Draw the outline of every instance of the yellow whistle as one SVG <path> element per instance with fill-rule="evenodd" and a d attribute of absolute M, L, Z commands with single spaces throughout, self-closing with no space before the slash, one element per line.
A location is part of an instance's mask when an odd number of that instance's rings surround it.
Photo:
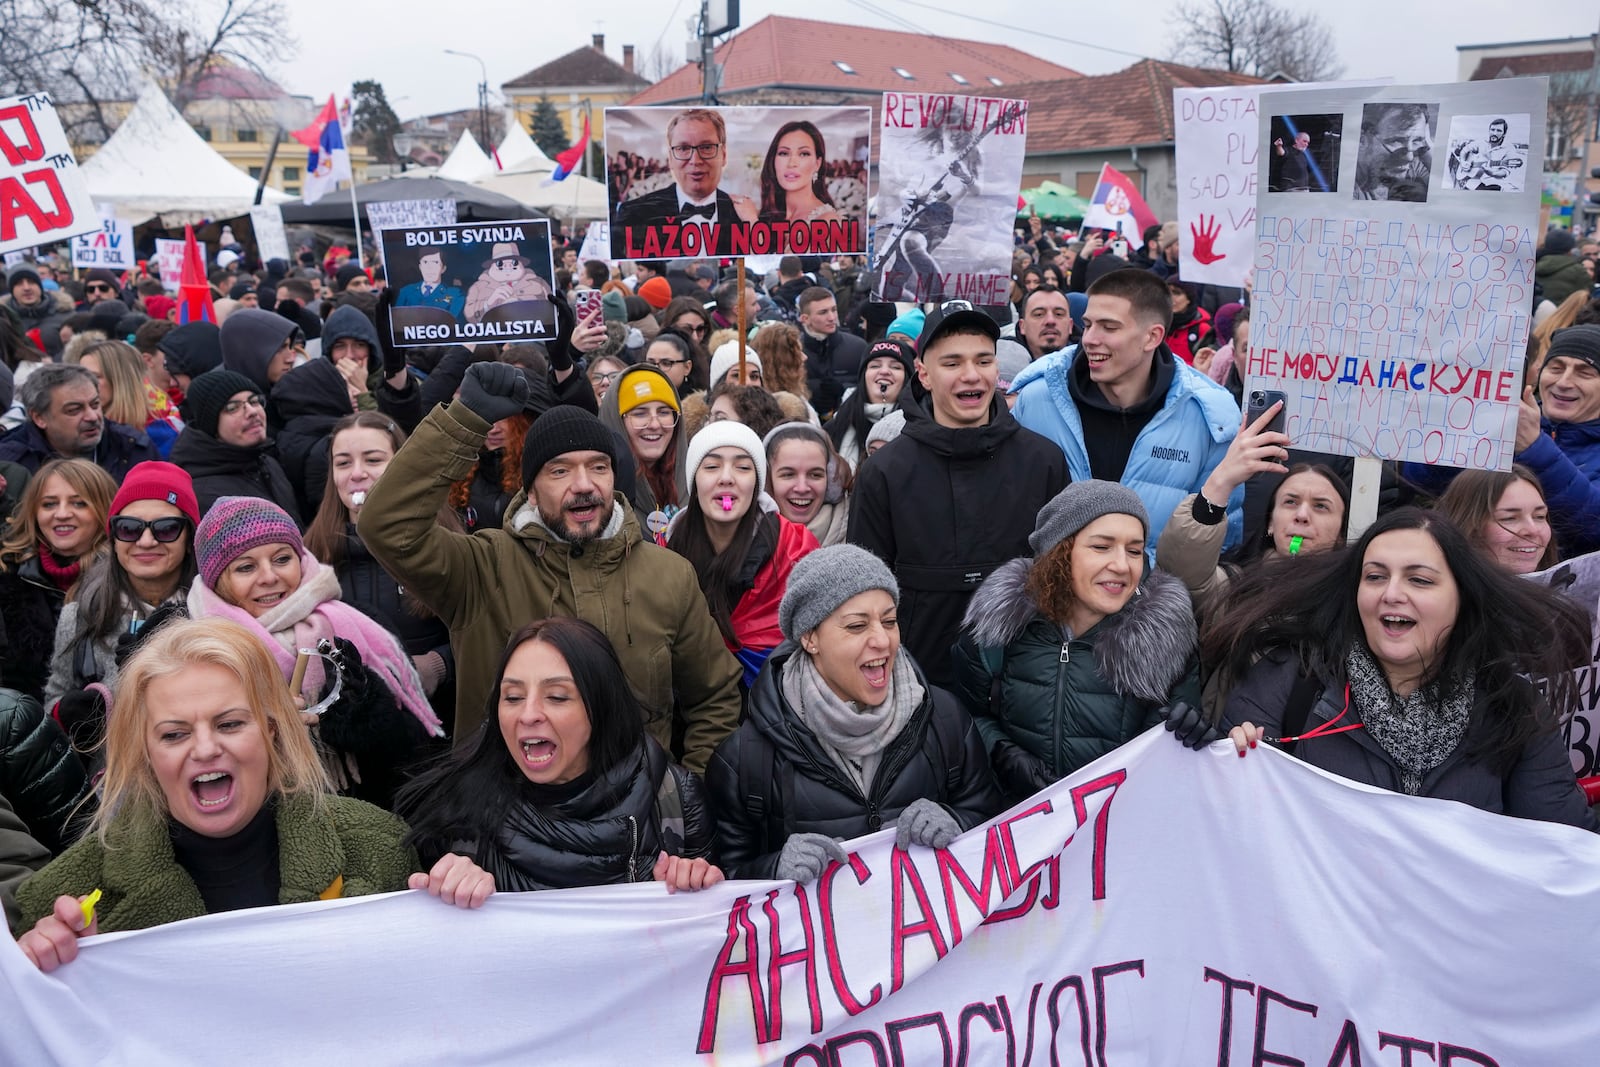
<path fill-rule="evenodd" d="M 84 921 L 84 929 L 86 929 L 94 922 L 96 906 L 102 897 L 102 890 L 97 888 L 90 893 L 80 904 L 81 911 Z"/>

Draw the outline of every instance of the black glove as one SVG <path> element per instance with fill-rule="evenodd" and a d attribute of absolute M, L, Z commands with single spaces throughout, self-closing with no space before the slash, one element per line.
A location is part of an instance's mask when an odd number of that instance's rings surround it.
<path fill-rule="evenodd" d="M 1202 711 L 1182 700 L 1165 708 L 1165 727 L 1185 746 L 1196 750 L 1203 748 L 1225 736 L 1208 718 Z"/>
<path fill-rule="evenodd" d="M 528 400 L 529 386 L 521 370 L 509 364 L 497 362 L 474 363 L 467 369 L 460 391 L 459 401 L 475 414 L 492 424 L 522 412 Z"/>
<path fill-rule="evenodd" d="M 545 343 L 549 364 L 552 370 L 559 372 L 570 370 L 575 365 L 571 349 L 571 339 L 577 324 L 576 315 L 564 294 L 558 290 L 551 293 L 550 300 L 555 309 L 557 321 L 557 335 Z"/>
<path fill-rule="evenodd" d="M 996 743 L 991 751 L 991 764 L 1001 785 L 1010 796 L 1021 799 L 1045 789 L 1056 781 L 1043 760 L 1009 740 L 1002 739 Z"/>
<path fill-rule="evenodd" d="M 404 352 L 395 345 L 390 314 L 395 303 L 395 290 L 391 287 L 387 287 L 379 294 L 376 312 L 376 326 L 383 363 L 383 375 L 386 380 L 406 369 L 407 363 Z"/>
<path fill-rule="evenodd" d="M 68 690 L 60 697 L 55 709 L 55 716 L 62 728 L 79 751 L 89 751 L 97 747 L 103 739 L 107 713 L 104 701 L 99 693 L 82 689 Z"/>
<path fill-rule="evenodd" d="M 114 657 L 117 668 L 121 670 L 127 662 L 155 632 L 172 620 L 189 618 L 187 608 L 181 601 L 160 606 L 145 620 L 137 631 L 125 633 L 119 636 L 115 648 Z"/>

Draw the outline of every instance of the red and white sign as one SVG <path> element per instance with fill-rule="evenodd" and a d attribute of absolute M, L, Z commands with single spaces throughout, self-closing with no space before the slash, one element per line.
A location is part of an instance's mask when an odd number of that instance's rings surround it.
<path fill-rule="evenodd" d="M 48 244 L 102 228 L 102 224 L 48 93 L 0 99 L 0 252 Z"/>

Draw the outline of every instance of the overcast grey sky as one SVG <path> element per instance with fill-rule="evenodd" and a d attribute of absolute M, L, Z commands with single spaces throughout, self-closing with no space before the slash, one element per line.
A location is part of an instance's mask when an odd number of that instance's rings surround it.
<path fill-rule="evenodd" d="M 622 43 L 634 43 L 642 57 L 659 45 L 682 62 L 686 20 L 700 0 L 391 0 L 342 4 L 316 0 L 285 0 L 299 45 L 297 57 L 274 72 L 289 91 L 317 97 L 346 92 L 352 80 L 379 79 L 400 117 L 475 106 L 479 67 L 473 60 L 441 54 L 445 47 L 477 54 L 485 63 L 492 92 L 502 82 L 588 42 L 592 33 L 605 32 L 608 53 L 619 60 Z M 810 0 L 803 6 L 766 0 L 743 0 L 742 23 L 747 26 L 770 14 L 789 14 L 845 23 L 926 32 L 956 38 L 1010 44 L 1087 74 L 1111 72 L 1135 61 L 1128 53 L 1165 57 L 1171 32 L 1165 19 L 1175 0 L 1109 3 L 1102 0 L 988 0 L 979 6 L 956 0 Z M 1600 15 L 1594 0 L 1428 0 L 1341 0 L 1335 3 L 1287 0 L 1286 7 L 1316 11 L 1330 24 L 1348 78 L 1389 77 L 1405 83 L 1456 80 L 1456 45 L 1594 34 Z M 932 9 L 972 10 L 994 25 Z"/>

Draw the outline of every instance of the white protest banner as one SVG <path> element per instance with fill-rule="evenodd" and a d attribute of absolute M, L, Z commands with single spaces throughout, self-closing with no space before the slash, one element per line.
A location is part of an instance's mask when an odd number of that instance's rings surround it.
<path fill-rule="evenodd" d="M 1532 125 L 1534 142 L 1543 144 L 1546 86 L 1543 79 L 1500 79 L 1448 85 L 1338 88 L 1260 96 L 1260 143 L 1268 144 L 1291 128 L 1314 129 L 1338 145 L 1327 165 L 1314 167 L 1311 189 L 1269 187 L 1274 155 L 1261 152 L 1251 340 L 1246 388 L 1284 392 L 1288 433 L 1296 449 L 1503 471 L 1511 464 L 1532 293 L 1539 190 L 1457 189 L 1443 149 L 1448 140 L 1485 126 L 1485 116 L 1516 116 Z"/>
<path fill-rule="evenodd" d="M 716 256 L 865 254 L 868 178 L 872 121 L 869 107 L 698 107 L 607 108 L 605 116 L 611 259 L 628 260 Z"/>
<path fill-rule="evenodd" d="M 962 298 L 978 304 L 1004 304 L 1009 299 L 1013 228 L 1026 143 L 1027 101 L 983 97 L 887 92 L 883 99 L 874 261 L 883 263 L 874 300 L 928 302 Z"/>
<path fill-rule="evenodd" d="M 0 252 L 46 244 L 97 229 L 102 224 L 48 93 L 39 93 L 0 99 Z"/>
<path fill-rule="evenodd" d="M 274 258 L 288 260 L 290 256 L 287 238 L 280 207 L 276 205 L 254 205 L 249 211 L 258 254 L 263 263 Z"/>
<path fill-rule="evenodd" d="M 1600 774 L 1600 553 L 1592 553 L 1562 562 L 1547 570 L 1528 575 L 1531 580 L 1547 584 L 1578 602 L 1595 619 L 1591 645 L 1593 662 L 1574 671 L 1580 705 L 1564 728 L 1575 773 L 1580 779 Z"/>
<path fill-rule="evenodd" d="M 3 263 L 5 267 L 9 268 L 25 262 L 29 249 L 21 249 L 0 254 L 0 263 Z"/>
<path fill-rule="evenodd" d="M 132 269 L 136 264 L 133 225 L 114 216 L 114 209 L 109 205 L 100 205 L 100 229 L 74 237 L 72 248 L 72 263 L 73 267 L 121 270 Z"/>
<path fill-rule="evenodd" d="M 1336 778 L 1265 747 L 1240 760 L 1227 742 L 1196 754 L 1157 728 L 940 851 L 894 849 L 892 830 L 854 843 L 851 858 L 808 885 L 752 881 L 669 895 L 657 884 L 494 896 L 481 911 L 461 911 L 419 892 L 237 912 L 85 941 L 78 959 L 46 977 L 9 944 L 0 944 L 1 1060 L 7 1063 L 317 1063 L 360 1049 L 360 1061 L 387 1064 L 782 1064 L 786 1067 L 1273 1064 L 1318 1067 L 1514 1067 L 1592 1064 L 1600 1026 L 1593 1004 L 1593 946 L 1600 942 L 1600 837 L 1571 827 L 1511 819 L 1453 803 L 1383 792 Z"/>
<path fill-rule="evenodd" d="M 611 261 L 611 249 L 609 229 L 609 222 L 600 220 L 589 223 L 579 254 L 580 263 L 592 260 Z"/>
<path fill-rule="evenodd" d="M 452 198 L 437 198 L 372 202 L 365 205 L 366 214 L 375 234 L 386 230 L 413 227 L 452 225 L 458 221 L 458 202 Z"/>
<path fill-rule="evenodd" d="M 549 220 L 515 220 L 504 222 L 397 228 L 382 231 L 382 251 L 389 285 L 398 290 L 390 316 L 395 343 L 401 347 L 485 341 L 547 341 L 556 335 L 555 309 L 549 298 L 555 283 Z"/>
<path fill-rule="evenodd" d="M 185 243 L 182 239 L 159 239 L 155 240 L 156 255 L 154 261 L 164 288 L 175 292 L 181 284 Z M 199 248 L 201 261 L 206 262 L 206 246 L 202 243 L 197 242 Z"/>

